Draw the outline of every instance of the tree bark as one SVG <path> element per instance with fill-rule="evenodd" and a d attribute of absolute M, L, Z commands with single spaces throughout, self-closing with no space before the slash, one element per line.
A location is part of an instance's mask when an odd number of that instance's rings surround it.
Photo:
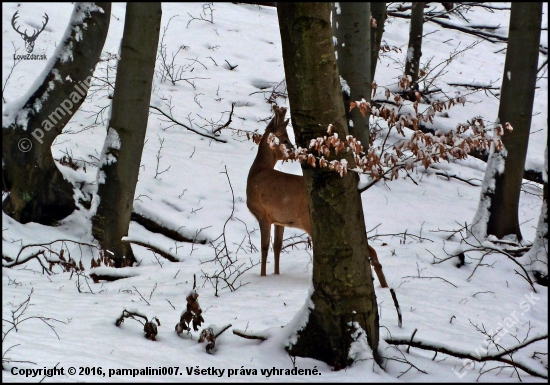
<path fill-rule="evenodd" d="M 21 223 L 34 222 L 50 224 L 65 217 L 74 211 L 73 186 L 58 169 L 51 152 L 52 143 L 85 100 L 95 67 L 99 59 L 109 27 L 111 8 L 111 3 L 77 3 L 72 14 L 71 22 L 66 33 L 67 38 L 61 42 L 52 58 L 51 70 L 43 73 L 43 80 L 29 98 L 20 108 L 12 107 L 11 123 L 2 127 L 3 175 L 4 191 L 9 191 L 9 195 L 3 202 L 3 211 Z"/>
<path fill-rule="evenodd" d="M 499 122 L 503 125 L 508 122 L 514 129 L 510 132 L 505 130 L 502 139 L 504 151 L 490 153 L 480 205 L 486 207 L 489 213 L 484 236 L 491 234 L 499 238 L 509 235 L 515 235 L 520 242 L 522 238 L 518 217 L 519 199 L 528 145 L 536 81 L 542 11 L 542 3 L 529 2 L 525 3 L 513 2 L 511 8 L 508 46 L 506 55 L 498 116 Z M 490 165 L 500 162 L 501 167 L 495 169 Z M 484 216 L 477 214 L 475 221 Z"/>
<path fill-rule="evenodd" d="M 371 11 L 371 15 L 374 20 L 376 20 L 376 27 L 371 27 L 371 78 L 374 82 L 375 76 L 375 72 L 379 56 L 380 49 L 382 37 L 383 36 L 384 26 L 387 15 L 386 2 L 370 2 Z"/>
<path fill-rule="evenodd" d="M 369 102 L 371 98 L 372 82 L 370 65 L 371 59 L 370 3 L 366 2 L 339 2 L 334 4 L 332 15 L 332 24 L 333 34 L 336 40 L 337 63 L 342 85 L 342 92 L 348 125 L 349 133 L 361 141 L 366 153 L 370 142 L 369 115 L 363 117 L 358 107 L 350 111 L 350 102 L 364 99 Z"/>
<path fill-rule="evenodd" d="M 547 202 L 548 184 L 548 145 L 545 151 L 545 162 L 543 172 L 543 201 L 541 207 L 541 211 L 533 244 L 527 255 L 531 269 L 535 276 L 536 282 L 542 285 L 548 286 L 548 206 Z"/>
<path fill-rule="evenodd" d="M 424 16 L 424 2 L 412 2 L 411 19 L 409 40 L 404 74 L 411 77 L 411 90 L 418 90 L 418 84 L 420 59 L 421 55 Z"/>
<path fill-rule="evenodd" d="M 120 240 L 128 233 L 140 163 L 146 132 L 154 71 L 162 12 L 160 3 L 128 3 L 126 9 L 125 25 L 121 46 L 121 58 L 118 63 L 115 87 L 112 105 L 112 112 L 101 160 L 101 165 L 98 176 L 100 202 L 96 213 L 92 219 L 92 233 L 104 250 L 109 250 L 109 255 L 115 262 L 116 268 L 133 264 L 135 260 L 130 244 Z"/>
<path fill-rule="evenodd" d="M 349 366 L 353 360 L 349 355 L 350 346 L 357 337 L 352 334 L 359 329 L 366 338 L 376 358 L 379 338 L 378 313 L 368 252 L 366 231 L 360 195 L 357 189 L 358 175 L 350 172 L 343 177 L 328 169 L 302 165 L 308 198 L 312 227 L 313 253 L 313 291 L 311 298 L 314 307 L 309 309 L 309 318 L 306 325 L 297 332 L 296 340 L 287 346 L 287 351 L 292 355 L 319 359 L 339 369 Z M 328 124 L 334 124 L 342 140 L 347 134 L 347 127 L 332 39 L 329 3 L 278 3 L 278 12 L 284 63 L 293 127 L 298 145 L 305 147 L 311 139 L 326 135 Z M 345 158 L 350 166 L 354 165 L 354 156 L 350 153 L 331 155 L 330 160 Z"/>

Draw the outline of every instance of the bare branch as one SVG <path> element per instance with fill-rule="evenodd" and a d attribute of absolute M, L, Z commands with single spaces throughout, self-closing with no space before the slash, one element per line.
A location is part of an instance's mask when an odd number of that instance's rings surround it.
<path fill-rule="evenodd" d="M 535 369 L 528 367 L 527 365 L 509 358 L 504 357 L 518 351 L 535 342 L 549 339 L 547 334 L 545 334 L 531 339 L 523 343 L 494 354 L 488 354 L 484 356 L 477 356 L 469 352 L 451 349 L 434 343 L 430 343 L 419 341 L 414 341 L 410 339 L 386 338 L 385 340 L 388 344 L 397 345 L 409 345 L 409 346 L 425 350 L 434 351 L 463 359 L 469 359 L 473 361 L 479 362 L 494 361 L 501 362 L 520 369 L 533 376 L 548 379 L 548 375 L 544 373 L 540 373 Z"/>

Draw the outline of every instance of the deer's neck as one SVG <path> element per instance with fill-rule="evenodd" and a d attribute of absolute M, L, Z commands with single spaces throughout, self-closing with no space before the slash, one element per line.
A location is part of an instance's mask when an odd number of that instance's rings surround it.
<path fill-rule="evenodd" d="M 250 174 L 259 171 L 263 169 L 273 169 L 275 165 L 278 160 L 275 152 L 269 146 L 267 142 L 266 136 L 265 134 L 259 145 L 258 152 L 256 157 L 252 165 L 250 170 Z"/>

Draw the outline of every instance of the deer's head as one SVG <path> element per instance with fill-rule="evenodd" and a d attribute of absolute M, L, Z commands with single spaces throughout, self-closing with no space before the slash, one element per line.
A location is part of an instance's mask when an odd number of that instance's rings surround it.
<path fill-rule="evenodd" d="M 41 30 L 35 30 L 33 34 L 30 36 L 26 34 L 27 29 L 22 33 L 16 25 L 16 20 L 19 16 L 17 11 L 12 18 L 12 26 L 16 32 L 18 32 L 22 37 L 25 43 L 25 48 L 28 53 L 32 53 L 37 38 L 44 29 L 48 22 L 49 18 L 46 12 L 44 17 L 45 21 L 44 20 Z"/>
<path fill-rule="evenodd" d="M 264 136 L 267 136 L 268 143 L 275 153 L 278 160 L 283 159 L 283 152 L 279 145 L 283 145 L 288 150 L 295 150 L 288 136 L 287 127 L 290 119 L 285 119 L 287 108 L 274 106 L 275 115 L 267 127 Z"/>

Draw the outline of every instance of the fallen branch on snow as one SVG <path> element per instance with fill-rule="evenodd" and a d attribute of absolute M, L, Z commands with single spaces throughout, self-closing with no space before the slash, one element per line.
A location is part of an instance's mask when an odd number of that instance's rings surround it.
<path fill-rule="evenodd" d="M 525 364 L 512 359 L 511 355 L 516 352 L 535 342 L 548 339 L 548 335 L 546 334 L 531 339 L 513 347 L 498 352 L 494 354 L 488 354 L 484 356 L 478 356 L 470 352 L 452 349 L 435 343 L 429 343 L 421 341 L 413 341 L 413 338 L 409 339 L 387 338 L 385 342 L 392 345 L 407 345 L 410 347 L 446 354 L 450 356 L 463 359 L 467 359 L 478 362 L 494 361 L 504 363 L 514 368 L 518 368 L 531 375 L 537 377 L 548 379 L 548 375 L 544 373 L 540 373 L 535 369 L 531 368 Z M 511 358 L 505 358 L 508 354 Z"/>

